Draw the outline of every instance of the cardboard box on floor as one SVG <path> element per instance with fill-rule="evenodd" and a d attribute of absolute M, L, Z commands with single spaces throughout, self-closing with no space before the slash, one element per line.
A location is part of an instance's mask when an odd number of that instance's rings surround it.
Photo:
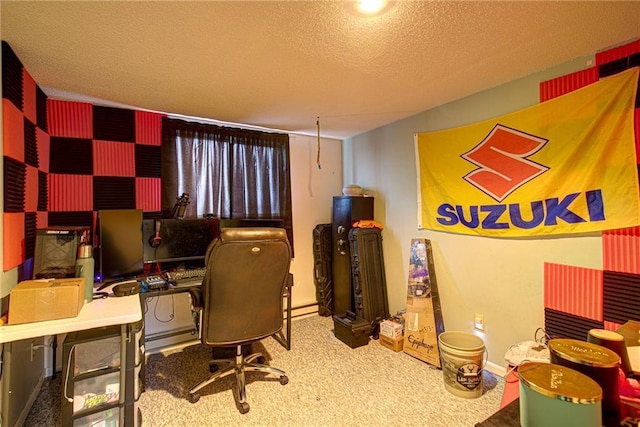
<path fill-rule="evenodd" d="M 10 325 L 73 317 L 77 316 L 84 304 L 85 278 L 68 278 L 66 279 L 45 279 L 24 281 L 17 284 L 10 292 L 8 321 Z"/>
<path fill-rule="evenodd" d="M 408 299 L 405 318 L 404 352 L 433 365 L 440 368 L 441 367 L 436 328 L 434 318 L 433 302 L 431 298 L 425 298 L 423 299 Z"/>
<path fill-rule="evenodd" d="M 380 333 L 379 336 L 379 342 L 382 346 L 390 349 L 396 352 L 402 351 L 404 343 L 404 336 L 399 336 L 394 338 Z"/>
<path fill-rule="evenodd" d="M 384 320 L 380 323 L 380 334 L 395 339 L 403 336 L 403 328 L 402 324 L 393 320 L 388 319 Z"/>
<path fill-rule="evenodd" d="M 431 245 L 428 239 L 412 239 L 410 255 L 409 277 L 407 292 L 407 303 L 405 319 L 404 344 L 403 348 L 404 352 L 441 369 L 441 363 L 438 342 L 438 335 L 444 331 L 444 324 L 440 305 Z"/>

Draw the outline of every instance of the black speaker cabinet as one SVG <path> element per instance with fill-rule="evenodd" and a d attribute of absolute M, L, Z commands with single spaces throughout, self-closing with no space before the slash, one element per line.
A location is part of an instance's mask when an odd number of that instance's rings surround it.
<path fill-rule="evenodd" d="M 374 212 L 374 198 L 366 196 L 335 196 L 333 200 L 332 219 L 332 262 L 334 305 L 332 314 L 339 314 L 348 311 L 354 311 L 355 305 L 353 294 L 351 261 L 349 243 L 349 233 L 354 222 L 361 220 L 372 220 Z"/>
<path fill-rule="evenodd" d="M 331 262 L 332 256 L 332 245 L 331 224 L 318 224 L 313 231 L 314 278 L 314 282 L 316 287 L 316 299 L 318 303 L 318 314 L 321 316 L 331 316 L 333 312 L 333 291 L 332 268 Z"/>
<path fill-rule="evenodd" d="M 357 316 L 368 321 L 373 325 L 389 317 L 388 301 L 385 274 L 381 231 L 377 228 L 353 228 L 349 233 L 349 237 L 352 271 L 352 276 L 355 310 Z"/>
<path fill-rule="evenodd" d="M 87 227 L 51 227 L 37 230 L 34 260 L 33 279 L 52 278 L 64 278 L 75 277 L 75 264 L 77 253 L 77 249 L 83 235 L 90 236 L 90 229 Z"/>

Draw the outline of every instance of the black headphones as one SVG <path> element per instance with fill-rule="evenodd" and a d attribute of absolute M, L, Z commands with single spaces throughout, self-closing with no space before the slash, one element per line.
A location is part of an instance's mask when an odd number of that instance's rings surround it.
<path fill-rule="evenodd" d="M 140 293 L 142 289 L 141 283 L 134 281 L 135 282 L 130 282 L 118 284 L 113 287 L 114 296 L 119 297 L 132 295 Z"/>
<path fill-rule="evenodd" d="M 156 248 L 160 246 L 162 242 L 162 238 L 160 234 L 161 222 L 159 218 L 154 220 L 154 233 L 149 239 L 149 245 L 154 248 Z"/>

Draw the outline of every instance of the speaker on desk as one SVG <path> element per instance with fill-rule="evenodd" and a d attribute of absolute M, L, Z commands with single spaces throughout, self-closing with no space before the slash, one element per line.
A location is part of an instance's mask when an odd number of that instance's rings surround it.
<path fill-rule="evenodd" d="M 33 279 L 50 278 L 64 278 L 75 277 L 75 264 L 78 246 L 83 235 L 89 236 L 90 231 L 89 227 L 51 227 L 37 230 L 34 260 Z"/>

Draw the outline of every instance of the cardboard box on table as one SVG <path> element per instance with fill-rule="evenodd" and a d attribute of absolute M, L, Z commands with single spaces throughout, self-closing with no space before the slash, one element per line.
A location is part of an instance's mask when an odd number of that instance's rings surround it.
<path fill-rule="evenodd" d="M 430 240 L 424 239 L 412 239 L 410 255 L 409 278 L 407 293 L 407 304 L 405 318 L 404 343 L 403 349 L 405 353 L 438 367 L 441 368 L 440 354 L 438 344 L 438 336 L 445 330 L 440 305 Z"/>
<path fill-rule="evenodd" d="M 84 303 L 85 278 L 67 278 L 65 279 L 49 279 L 29 280 L 18 283 L 10 292 L 8 321 L 10 325 L 74 317 L 78 315 Z"/>

